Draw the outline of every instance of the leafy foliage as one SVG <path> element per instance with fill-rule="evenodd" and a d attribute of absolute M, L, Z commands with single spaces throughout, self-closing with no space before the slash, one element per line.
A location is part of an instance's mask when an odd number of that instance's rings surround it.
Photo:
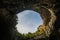
<path fill-rule="evenodd" d="M 36 32 L 33 33 L 30 32 L 28 32 L 28 34 L 21 34 L 21 33 L 17 32 L 17 38 L 18 38 L 18 40 L 30 40 L 30 39 L 33 39 L 34 40 L 36 37 L 37 39 L 41 39 L 42 40 L 48 38 L 45 33 L 44 27 L 42 27 L 42 25 L 39 26 Z M 38 38 L 37 37 L 38 37 Z M 40 37 L 40 38 L 39 38 Z"/>

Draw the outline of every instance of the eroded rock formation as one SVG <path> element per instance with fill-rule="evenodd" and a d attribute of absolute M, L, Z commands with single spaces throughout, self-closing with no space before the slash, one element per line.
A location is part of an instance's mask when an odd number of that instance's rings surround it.
<path fill-rule="evenodd" d="M 16 20 L 17 22 L 16 17 L 17 19 L 16 15 L 17 13 L 23 11 L 24 10 L 28 10 L 26 9 L 31 10 L 32 10 L 36 11 L 40 13 L 45 25 L 46 26 L 50 27 L 51 34 L 50 35 L 49 39 L 52 40 L 60 40 L 60 31 L 59 33 L 60 27 L 59 28 L 60 24 L 60 0 L 0 0 L 0 28 L 1 26 L 0 31 L 1 35 L 0 33 L 1 37 L 1 40 L 17 40 L 16 37 L 15 33 L 16 31 L 16 27 L 15 27 L 17 23 Z"/>

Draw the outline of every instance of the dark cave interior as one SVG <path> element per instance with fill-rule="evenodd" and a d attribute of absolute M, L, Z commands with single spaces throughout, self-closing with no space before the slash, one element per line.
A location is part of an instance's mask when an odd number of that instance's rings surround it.
<path fill-rule="evenodd" d="M 23 11 L 23 10 L 28 9 L 28 10 L 31 9 L 37 11 L 37 12 L 41 12 L 41 16 L 44 22 L 44 25 L 52 28 L 53 27 L 53 30 L 51 32 L 50 36 L 50 35 L 48 40 L 60 40 L 60 31 L 59 31 L 60 30 L 60 27 L 59 26 L 60 26 L 60 0 L 54 0 L 52 1 L 52 0 L 26 0 L 26 1 L 25 0 L 0 0 L 0 26 L 1 28 L 0 28 L 0 33 L 1 33 L 0 35 L 1 35 L 1 40 L 17 40 L 16 33 L 17 32 L 16 27 L 15 27 L 17 23 L 17 16 L 16 15 L 19 12 Z M 56 18 L 54 16 L 56 16 Z M 42 39 L 45 40 L 45 39 Z M 52 12 L 54 12 L 52 13 Z M 55 15 L 53 16 L 53 15 Z M 34 39 L 34 40 L 36 40 Z M 54 14 L 53 13 L 54 13 Z M 53 15 L 52 14 L 53 14 Z M 53 19 L 52 18 L 53 18 Z M 32 39 L 31 40 L 32 40 Z"/>

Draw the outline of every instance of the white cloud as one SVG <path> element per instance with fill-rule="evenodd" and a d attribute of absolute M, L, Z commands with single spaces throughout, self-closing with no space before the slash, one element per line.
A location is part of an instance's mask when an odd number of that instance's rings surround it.
<path fill-rule="evenodd" d="M 17 25 L 17 30 L 20 30 L 17 32 L 23 33 L 34 32 L 36 31 L 34 27 L 29 27 L 31 26 L 28 27 L 24 25 Z"/>

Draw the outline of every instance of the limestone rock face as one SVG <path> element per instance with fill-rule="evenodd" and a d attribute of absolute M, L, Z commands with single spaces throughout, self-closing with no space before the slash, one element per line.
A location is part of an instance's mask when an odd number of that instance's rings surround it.
<path fill-rule="evenodd" d="M 1 37 L 1 40 L 16 40 L 16 34 L 15 36 L 16 28 L 17 27 L 15 27 L 17 23 L 17 19 L 16 15 L 19 11 L 20 12 L 24 10 L 28 10 L 26 9 L 31 10 L 32 10 L 36 11 L 40 13 L 42 18 L 44 22 L 43 25 L 44 23 L 44 25 L 49 27 L 51 32 L 49 39 L 52 40 L 59 40 L 60 38 L 60 30 L 59 32 L 60 28 L 60 0 L 0 0 L 0 28 L 1 26 L 0 31 L 1 35 L 0 33 Z"/>
<path fill-rule="evenodd" d="M 49 27 L 44 25 L 40 25 L 38 28 L 38 30 L 39 30 L 41 34 L 42 31 L 42 33 L 46 35 L 44 36 L 49 36 L 50 34 L 50 28 Z"/>

